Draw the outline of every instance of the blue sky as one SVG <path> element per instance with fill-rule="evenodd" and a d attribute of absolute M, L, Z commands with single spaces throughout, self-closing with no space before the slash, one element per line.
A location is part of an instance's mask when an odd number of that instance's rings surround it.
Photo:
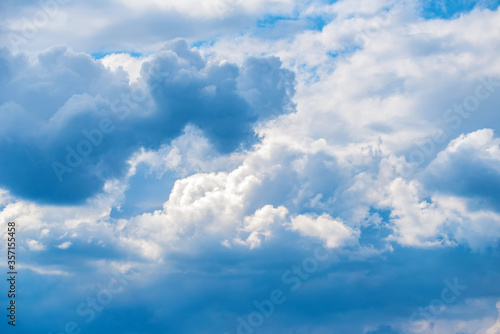
<path fill-rule="evenodd" d="M 500 105 L 500 14 L 497 1 L 357 0 L 330 1 L 272 0 L 141 1 L 117 0 L 108 2 L 53 0 L 0 3 L 0 225 L 5 232 L 9 221 L 17 224 L 18 289 L 16 327 L 9 326 L 3 314 L 1 333 L 242 334 L 292 333 L 297 334 L 416 334 L 423 333 L 500 334 L 500 201 L 500 124 L 497 112 Z M 1 279 L 0 305 L 7 305 L 7 280 Z M 7 253 L 7 233 L 2 232 L 0 248 Z M 3 278 L 7 272 L 6 261 L 0 263 Z"/>

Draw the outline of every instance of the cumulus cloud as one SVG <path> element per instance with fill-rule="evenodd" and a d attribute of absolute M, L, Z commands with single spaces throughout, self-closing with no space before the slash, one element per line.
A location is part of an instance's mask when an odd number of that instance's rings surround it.
<path fill-rule="evenodd" d="M 387 204 L 391 209 L 391 217 L 394 224 L 396 233 L 399 237 L 399 242 L 404 244 L 416 246 L 421 245 L 435 245 L 448 242 L 449 241 L 440 239 L 446 234 L 440 234 L 440 227 L 446 222 L 447 216 L 443 209 L 437 203 L 433 203 L 422 198 L 421 191 L 419 194 L 419 184 L 416 182 L 405 183 L 402 179 L 397 179 L 388 186 L 388 198 L 380 204 Z"/>
<path fill-rule="evenodd" d="M 271 226 L 275 221 L 279 219 L 283 220 L 286 216 L 288 212 L 286 208 L 282 206 L 275 208 L 271 205 L 267 205 L 262 208 L 257 210 L 253 215 L 244 218 L 244 226 L 239 229 L 241 234 L 247 234 L 247 238 L 236 237 L 233 242 L 249 246 L 252 249 L 261 245 L 262 241 L 271 237 L 272 233 Z"/>
<path fill-rule="evenodd" d="M 317 238 L 325 242 L 326 246 L 330 248 L 336 248 L 351 244 L 355 244 L 360 233 L 346 226 L 340 221 L 334 219 L 325 213 L 322 216 L 316 217 L 308 215 L 299 215 L 292 218 L 291 227 L 292 230 L 297 231 L 305 236 Z"/>
<path fill-rule="evenodd" d="M 291 267 L 302 286 L 261 327 L 263 333 L 290 332 L 331 333 L 332 328 L 343 333 L 447 332 L 488 331 L 498 314 L 492 303 L 499 295 L 497 270 L 500 217 L 497 195 L 500 151 L 498 132 L 498 33 L 499 12 L 479 5 L 458 9 L 443 1 L 446 14 L 432 9 L 439 19 L 425 19 L 426 5 L 419 1 L 335 1 L 334 3 L 275 1 L 268 11 L 264 1 L 251 1 L 220 9 L 224 2 L 203 2 L 187 14 L 187 3 L 117 1 L 116 19 L 103 20 L 100 11 L 85 30 L 75 14 L 92 12 L 93 1 L 61 8 L 60 21 L 76 20 L 71 25 L 77 52 L 65 47 L 40 48 L 52 44 L 45 34 L 63 23 L 54 19 L 28 47 L 37 50 L 33 53 L 0 52 L 0 229 L 14 219 L 19 225 L 27 279 L 37 283 L 24 292 L 35 300 L 71 311 L 55 316 L 32 312 L 45 331 L 54 331 L 52 318 L 61 329 L 86 292 L 102 289 L 101 279 L 117 268 L 139 268 L 144 272 L 108 313 L 93 323 L 103 331 L 198 332 L 234 332 L 238 320 L 254 312 L 252 301 L 268 299 L 270 290 L 288 288 L 280 278 Z M 438 297 L 445 279 L 456 277 L 470 288 L 435 320 L 414 328 L 407 317 Z M 18 10 L 31 8 L 13 4 L 1 31 L 19 33 L 22 25 Z M 319 254 L 327 259 L 306 276 L 300 266 Z M 469 111 L 460 107 L 474 100 L 478 85 L 490 95 Z M 55 280 L 70 293 L 47 300 L 38 291 L 53 291 L 52 296 L 60 296 Z M 138 325 L 123 320 L 123 313 L 148 320 Z M 418 149 L 426 156 L 417 163 L 411 156 Z M 90 147 L 81 140 L 91 143 L 89 156 L 75 154 Z M 192 37 L 185 42 L 174 39 L 184 34 Z M 437 132 L 443 139 L 429 146 Z M 61 42 L 68 32 L 60 31 Z"/>
<path fill-rule="evenodd" d="M 142 82 L 129 85 L 125 72 L 120 70 L 112 72 L 86 54 L 75 53 L 60 47 L 41 53 L 33 61 L 22 55 L 14 56 L 3 50 L 2 62 L 7 69 L 1 73 L 3 81 L 0 110 L 5 120 L 1 128 L 6 139 L 1 145 L 2 158 L 0 182 L 14 194 L 22 197 L 50 202 L 79 202 L 102 190 L 105 180 L 125 176 L 128 158 L 141 147 L 152 148 L 176 138 L 189 123 L 198 126 L 220 152 L 228 153 L 247 143 L 251 143 L 254 137 L 253 125 L 258 121 L 291 111 L 290 99 L 293 92 L 293 76 L 275 57 L 259 60 L 252 58 L 243 66 L 241 76 L 237 65 L 226 62 L 208 63 L 196 52 L 189 50 L 185 42 L 179 41 L 172 44 L 170 49 L 160 52 L 151 61 L 143 63 Z M 276 73 L 265 88 L 266 100 L 260 102 L 251 97 L 246 98 L 242 93 L 260 94 L 253 78 L 262 75 L 253 72 L 271 70 Z M 23 174 L 23 182 L 15 182 L 17 173 Z M 265 107 L 262 103 L 272 103 L 272 107 Z M 238 88 L 238 79 L 242 87 Z"/>
<path fill-rule="evenodd" d="M 29 250 L 34 251 L 40 251 L 45 249 L 45 246 L 42 244 L 38 242 L 40 241 L 34 240 L 27 240 L 26 243 L 28 247 Z"/>
<path fill-rule="evenodd" d="M 500 187 L 500 139 L 496 138 L 492 129 L 482 129 L 469 134 L 465 134 L 454 140 L 432 161 L 426 169 L 423 178 L 427 187 L 445 194 L 451 194 L 471 199 L 478 206 L 488 206 L 498 212 L 500 208 L 500 203 L 497 194 Z"/>

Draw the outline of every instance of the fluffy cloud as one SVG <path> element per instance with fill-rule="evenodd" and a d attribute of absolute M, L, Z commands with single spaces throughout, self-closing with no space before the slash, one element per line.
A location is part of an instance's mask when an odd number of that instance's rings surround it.
<path fill-rule="evenodd" d="M 342 247 L 343 246 L 356 243 L 359 232 L 354 231 L 345 225 L 340 221 L 333 219 L 328 214 L 324 214 L 318 217 L 312 217 L 308 215 L 300 215 L 292 218 L 291 226 L 292 230 L 297 231 L 306 236 L 318 238 L 324 241 L 327 247 L 332 248 Z"/>
<path fill-rule="evenodd" d="M 243 240 L 239 237 L 235 238 L 234 242 L 247 245 L 252 249 L 261 245 L 262 241 L 271 237 L 272 233 L 271 226 L 276 220 L 285 218 L 288 212 L 286 208 L 282 206 L 275 208 L 270 205 L 267 205 L 262 208 L 257 210 L 253 215 L 245 217 L 243 226 L 238 230 L 242 234 L 247 234 L 248 236 Z"/>
<path fill-rule="evenodd" d="M 203 2 L 188 14 L 186 4 L 116 1 L 116 17 L 105 20 L 99 12 L 84 30 L 75 15 L 77 7 L 82 18 L 92 11 L 93 1 L 61 8 L 59 19 L 51 21 L 28 46 L 37 52 L 13 54 L 0 50 L 0 132 L 3 139 L 0 143 L 0 229 L 13 219 L 18 222 L 25 280 L 33 283 L 23 290 L 33 322 L 23 324 L 25 332 L 53 331 L 75 317 L 84 326 L 74 309 L 90 295 L 100 292 L 114 269 L 142 271 L 87 329 L 91 331 L 208 333 L 236 331 L 239 321 L 255 312 L 254 301 L 268 300 L 270 291 L 281 288 L 287 299 L 259 329 L 263 333 L 289 332 L 318 333 L 424 333 L 493 331 L 498 314 L 498 246 L 500 223 L 497 200 L 499 161 L 497 79 L 500 73 L 498 27 L 499 11 L 466 4 L 459 9 L 446 0 L 439 9 L 429 2 L 360 1 L 323 2 L 276 1 L 268 11 L 262 1 L 241 2 L 220 11 L 222 20 L 216 19 L 219 2 Z M 86 130 L 110 130 L 90 154 L 64 175 L 60 184 L 50 164 L 54 161 L 66 162 L 67 146 L 76 150 Z M 439 299 L 446 280 L 456 278 L 469 288 L 435 318 L 413 323 L 408 317 Z M 63 42 L 70 33 L 79 52 L 56 46 L 40 53 L 41 45 L 53 45 L 46 33 L 73 18 L 75 22 L 58 35 Z M 19 33 L 22 26 L 19 10 L 31 8 L 12 4 L 2 31 Z M 491 94 L 470 111 L 459 108 L 474 100 L 478 86 Z M 299 271 L 319 250 L 326 259 L 312 272 Z M 292 293 L 282 276 L 291 270 L 301 287 Z M 189 35 L 188 44 L 169 38 Z M 420 162 L 412 158 L 417 149 L 425 156 Z M 146 319 L 136 324 L 125 319 Z M 111 4 L 100 5 L 104 14 Z"/>
<path fill-rule="evenodd" d="M 40 251 L 45 249 L 45 246 L 42 244 L 38 242 L 40 241 L 34 240 L 27 240 L 26 242 L 27 246 L 30 251 Z"/>
<path fill-rule="evenodd" d="M 125 73 L 119 69 L 113 72 L 106 69 L 101 63 L 84 54 L 75 53 L 64 48 L 55 48 L 37 55 L 36 61 L 29 60 L 24 56 L 11 56 L 4 49 L 1 60 L 6 68 L 2 73 L 2 89 L 0 111 L 5 121 L 0 128 L 6 139 L 0 146 L 2 157 L 0 182 L 16 195 L 49 202 L 79 202 L 101 190 L 106 179 L 124 177 L 129 157 L 141 147 L 157 147 L 179 135 L 186 125 L 192 124 L 200 128 L 220 152 L 230 152 L 254 139 L 253 126 L 256 122 L 291 110 L 290 97 L 293 92 L 293 75 L 282 67 L 277 58 L 249 59 L 240 70 L 237 65 L 224 62 L 207 64 L 198 53 L 190 51 L 183 41 L 172 43 L 171 49 L 160 52 L 150 61 L 143 64 L 143 81 L 129 85 Z M 263 75 L 255 73 L 270 70 L 275 71 L 265 87 L 266 101 L 261 100 L 256 78 Z M 23 175 L 22 182 L 14 181 L 18 172 Z"/>
<path fill-rule="evenodd" d="M 446 149 L 438 154 L 425 170 L 424 179 L 428 188 L 433 189 L 441 193 L 457 195 L 462 197 L 469 198 L 479 206 L 488 206 L 498 212 L 500 208 L 500 203 L 497 194 L 500 184 L 500 139 L 495 138 L 493 130 L 489 129 L 478 130 L 478 131 L 461 136 L 450 143 Z"/>

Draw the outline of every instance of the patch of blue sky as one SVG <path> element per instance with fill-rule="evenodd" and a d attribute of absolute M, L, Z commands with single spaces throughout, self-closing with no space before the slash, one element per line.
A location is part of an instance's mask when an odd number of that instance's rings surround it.
<path fill-rule="evenodd" d="M 261 38 L 265 38 L 270 40 L 274 40 L 286 38 L 290 38 L 304 29 L 308 29 L 306 20 L 302 20 L 297 17 L 266 17 L 256 22 L 255 30 L 252 31 L 252 34 Z"/>
<path fill-rule="evenodd" d="M 486 8 L 492 10 L 497 9 L 500 4 L 500 0 L 437 0 L 439 1 L 431 0 L 423 0 L 421 4 L 422 8 L 421 15 L 427 19 L 452 19 L 458 17 L 462 14 L 467 13 L 476 8 Z"/>
<path fill-rule="evenodd" d="M 350 46 L 345 46 L 345 47 L 341 49 L 333 50 L 327 52 L 328 55 L 333 58 L 337 58 L 343 56 L 348 56 L 353 54 L 357 51 L 361 49 L 361 47 L 360 46 L 356 46 L 352 45 Z"/>
<path fill-rule="evenodd" d="M 111 218 L 119 219 L 141 214 L 148 211 L 161 210 L 164 202 L 166 202 L 177 177 L 173 171 L 168 171 L 162 174 L 161 176 L 154 172 L 151 172 L 149 167 L 145 166 L 144 164 L 140 164 L 137 168 L 136 173 L 129 181 L 129 188 L 124 194 L 124 201 L 120 207 L 120 210 L 113 209 L 111 213 Z"/>
<path fill-rule="evenodd" d="M 215 39 L 212 39 L 208 40 L 201 40 L 193 42 L 191 45 L 194 48 L 198 48 L 198 49 L 202 47 L 210 47 L 214 45 L 216 40 Z"/>
<path fill-rule="evenodd" d="M 308 75 L 305 79 L 306 84 L 311 84 L 319 81 L 321 77 L 319 72 L 318 74 L 318 66 L 309 67 L 305 64 L 302 64 L 297 67 L 301 72 L 309 74 Z"/>
<path fill-rule="evenodd" d="M 143 53 L 138 52 L 126 51 L 108 51 L 106 52 L 99 52 L 91 53 L 92 58 L 96 60 L 101 59 L 109 55 L 114 54 L 127 54 L 135 58 L 139 58 L 143 56 Z"/>
<path fill-rule="evenodd" d="M 266 16 L 256 22 L 256 27 L 260 29 L 276 29 L 284 26 L 288 26 L 293 25 L 301 28 L 302 29 L 321 31 L 326 25 L 330 23 L 333 18 L 329 18 L 325 16 L 320 15 L 310 16 L 303 18 L 300 17 L 300 13 L 297 12 L 290 16 L 286 16 L 272 15 Z"/>
<path fill-rule="evenodd" d="M 360 239 L 359 241 L 360 245 L 369 247 L 372 246 L 378 249 L 383 249 L 385 244 L 387 243 L 386 238 L 392 234 L 392 230 L 386 226 L 377 226 L 369 225 L 371 226 L 362 227 L 360 231 L 361 231 Z"/>
<path fill-rule="evenodd" d="M 257 21 L 256 26 L 259 28 L 267 28 L 267 29 L 276 27 L 278 24 L 283 23 L 284 20 L 285 22 L 292 21 L 297 21 L 298 19 L 298 15 L 288 16 L 273 15 L 269 15 Z"/>
<path fill-rule="evenodd" d="M 390 220 L 391 210 L 389 209 L 377 208 L 371 207 L 369 211 L 370 221 L 371 219 L 373 223 L 368 226 L 365 226 L 360 229 L 361 233 L 359 243 L 363 246 L 373 246 L 376 248 L 382 249 L 387 242 L 386 239 L 392 232 L 392 230 L 388 224 Z"/>
<path fill-rule="evenodd" d="M 312 16 L 314 17 L 309 17 L 306 19 L 308 24 L 307 27 L 312 30 L 322 31 L 323 27 L 325 26 L 331 22 L 331 17 L 330 19 L 322 16 Z"/>
<path fill-rule="evenodd" d="M 377 214 L 382 220 L 384 222 L 388 222 L 390 218 L 391 210 L 389 209 L 385 209 L 375 208 L 371 207 L 369 212 L 371 216 L 372 215 Z"/>

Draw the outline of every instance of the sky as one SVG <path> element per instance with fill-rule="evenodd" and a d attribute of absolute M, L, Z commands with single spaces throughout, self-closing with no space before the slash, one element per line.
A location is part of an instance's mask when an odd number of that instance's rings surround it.
<path fill-rule="evenodd" d="M 58 0 L 0 1 L 0 248 L 5 255 L 0 263 L 1 333 L 92 334 L 261 334 L 280 333 L 303 334 L 500 334 L 500 59 L 500 0 L 443 0 L 192 0 L 96 1 Z M 16 224 L 16 325 L 9 324 L 8 228 Z"/>

